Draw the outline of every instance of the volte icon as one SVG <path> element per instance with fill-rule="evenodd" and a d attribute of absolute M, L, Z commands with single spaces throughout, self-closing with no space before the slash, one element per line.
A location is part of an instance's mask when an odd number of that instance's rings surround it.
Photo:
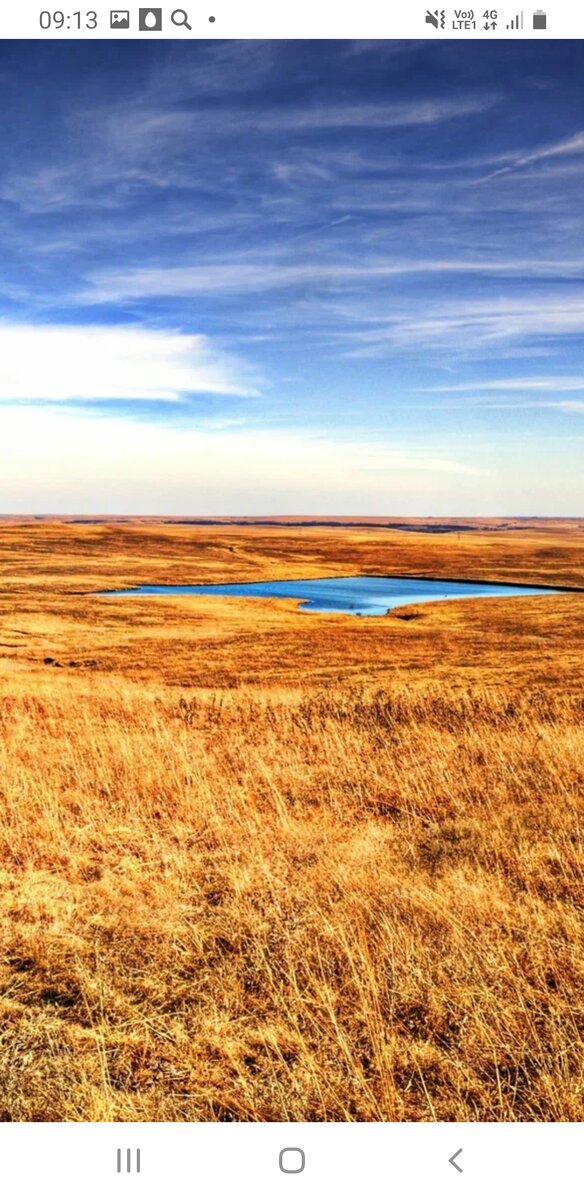
<path fill-rule="evenodd" d="M 139 1148 L 134 1151 L 128 1148 L 124 1151 L 119 1147 L 116 1152 L 116 1167 L 117 1173 L 122 1173 L 124 1169 L 126 1173 L 131 1173 L 134 1169 L 135 1173 L 140 1173 L 141 1169 L 141 1152 Z"/>

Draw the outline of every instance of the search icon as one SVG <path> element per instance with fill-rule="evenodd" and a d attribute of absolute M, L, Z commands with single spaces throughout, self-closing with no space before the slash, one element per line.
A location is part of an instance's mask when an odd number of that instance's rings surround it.
<path fill-rule="evenodd" d="M 174 25 L 181 27 L 185 27 L 190 31 L 192 31 L 192 27 L 189 21 L 187 12 L 182 9 L 176 9 L 171 15 L 171 20 Z"/>

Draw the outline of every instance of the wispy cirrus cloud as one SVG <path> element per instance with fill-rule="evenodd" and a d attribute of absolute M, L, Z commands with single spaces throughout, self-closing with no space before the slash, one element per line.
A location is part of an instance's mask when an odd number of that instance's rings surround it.
<path fill-rule="evenodd" d="M 473 96 L 462 95 L 457 99 L 430 99 L 382 104 L 355 104 L 315 105 L 273 112 L 268 115 L 245 110 L 237 115 L 244 125 L 251 124 L 260 129 L 289 130 L 360 128 L 406 128 L 414 126 L 434 125 L 461 119 L 492 108 L 499 101 L 499 96 L 493 93 Z"/>
<path fill-rule="evenodd" d="M 463 355 L 493 344 L 528 341 L 532 339 L 553 339 L 580 336 L 584 333 L 584 292 L 578 291 L 555 295 L 544 292 L 526 297 L 497 296 L 490 299 L 475 299 L 436 304 L 429 315 L 422 310 L 395 311 L 387 316 L 377 314 L 364 319 L 368 326 L 349 332 L 346 336 L 356 344 L 351 356 L 364 357 L 388 352 L 393 347 L 421 346 L 428 349 L 433 347 Z"/>
<path fill-rule="evenodd" d="M 195 109 L 177 107 L 173 93 L 158 95 L 154 104 L 151 89 L 133 98 L 121 111 L 119 105 L 97 105 L 70 113 L 67 151 L 25 168 L 20 165 L 0 180 L 0 198 L 32 211 L 57 210 L 88 202 L 90 193 L 102 208 L 115 208 L 129 187 L 147 183 L 164 188 L 198 180 L 197 160 L 179 161 L 184 148 L 213 143 L 239 141 L 243 132 L 281 139 L 282 135 L 303 137 L 331 131 L 412 129 L 460 121 L 493 107 L 499 99 L 496 94 L 460 96 L 456 99 L 431 98 L 391 103 L 346 103 L 253 107 L 207 106 L 200 101 Z M 71 161 L 71 147 L 75 147 L 75 159 Z"/>
<path fill-rule="evenodd" d="M 584 131 L 578 131 L 569 137 L 547 145 L 514 156 L 505 164 L 482 178 L 479 182 L 484 182 L 500 176 L 516 172 L 524 168 L 549 159 L 574 155 L 584 154 Z"/>
<path fill-rule="evenodd" d="M 543 406 L 545 407 L 569 413 L 584 414 L 584 401 L 572 401 L 562 400 L 564 401 L 551 402 Z"/>
<path fill-rule="evenodd" d="M 431 126 L 459 120 L 489 110 L 501 99 L 496 93 L 464 95 L 451 99 L 437 97 L 380 103 L 316 103 L 300 105 L 280 104 L 269 108 L 250 105 L 209 107 L 199 103 L 195 111 L 170 104 L 167 108 L 153 107 L 151 97 L 138 98 L 123 114 L 111 107 L 76 115 L 76 121 L 87 122 L 99 132 L 100 140 L 111 149 L 130 149 L 133 155 L 153 145 L 184 138 L 229 137 L 240 134 L 242 130 L 281 134 L 328 130 L 373 129 L 406 129 L 418 126 Z"/>
<path fill-rule="evenodd" d="M 196 265 L 134 268 L 124 270 L 96 271 L 89 276 L 89 287 L 76 297 L 79 302 L 91 303 L 170 296 L 183 297 L 221 293 L 242 293 L 310 286 L 332 286 L 360 284 L 374 284 L 404 276 L 463 275 L 545 278 L 578 277 L 584 272 L 584 258 L 553 261 L 527 259 L 505 260 L 475 258 L 431 260 L 421 258 L 407 261 L 368 260 L 362 261 L 317 263 L 305 262 L 272 263 L 243 261 L 209 262 Z M 480 320 L 480 313 L 475 311 L 475 319 Z"/>
<path fill-rule="evenodd" d="M 453 393 L 505 391 L 536 392 L 573 392 L 584 391 L 584 376 L 569 377 L 560 375 L 543 377 L 516 377 L 488 380 L 478 380 L 471 382 L 422 388 L 421 391 L 435 393 Z"/>

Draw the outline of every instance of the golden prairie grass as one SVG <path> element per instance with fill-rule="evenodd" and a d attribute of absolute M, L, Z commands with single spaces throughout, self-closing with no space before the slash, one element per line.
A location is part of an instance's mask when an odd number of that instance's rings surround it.
<path fill-rule="evenodd" d="M 583 713 L 581 700 L 539 694 L 394 690 L 334 693 L 298 689 L 266 699 L 244 692 L 200 697 L 162 688 L 63 678 L 30 694 L 22 684 L 3 689 L 1 708 L 3 996 L 0 1055 L 3 1118 L 15 1120 L 479 1120 L 578 1120 L 584 1115 L 584 906 L 582 845 Z"/>
<path fill-rule="evenodd" d="M 582 836 L 584 811 L 583 596 L 419 605 L 415 620 L 301 616 L 291 602 L 193 599 L 154 602 L 94 597 L 93 590 L 148 581 L 185 582 L 369 572 L 584 585 L 583 523 L 498 523 L 445 535 L 374 529 L 171 527 L 147 523 L 78 524 L 0 524 L 0 1116 L 5 1120 L 578 1120 L 584 1117 L 584 911 Z"/>

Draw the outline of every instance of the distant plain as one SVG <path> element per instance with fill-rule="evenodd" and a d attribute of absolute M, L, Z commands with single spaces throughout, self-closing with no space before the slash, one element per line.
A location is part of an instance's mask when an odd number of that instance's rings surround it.
<path fill-rule="evenodd" d="M 584 1116 L 584 960 L 583 775 L 584 521 L 302 518 L 279 520 L 14 519 L 0 521 L 0 869 L 1 887 L 0 1114 L 4 1120 L 581 1120 Z M 148 583 L 200 583 L 348 575 L 358 573 L 509 582 L 576 589 L 563 595 L 427 603 L 377 618 L 301 613 L 292 600 L 203 597 L 103 597 L 93 592 Z"/>

